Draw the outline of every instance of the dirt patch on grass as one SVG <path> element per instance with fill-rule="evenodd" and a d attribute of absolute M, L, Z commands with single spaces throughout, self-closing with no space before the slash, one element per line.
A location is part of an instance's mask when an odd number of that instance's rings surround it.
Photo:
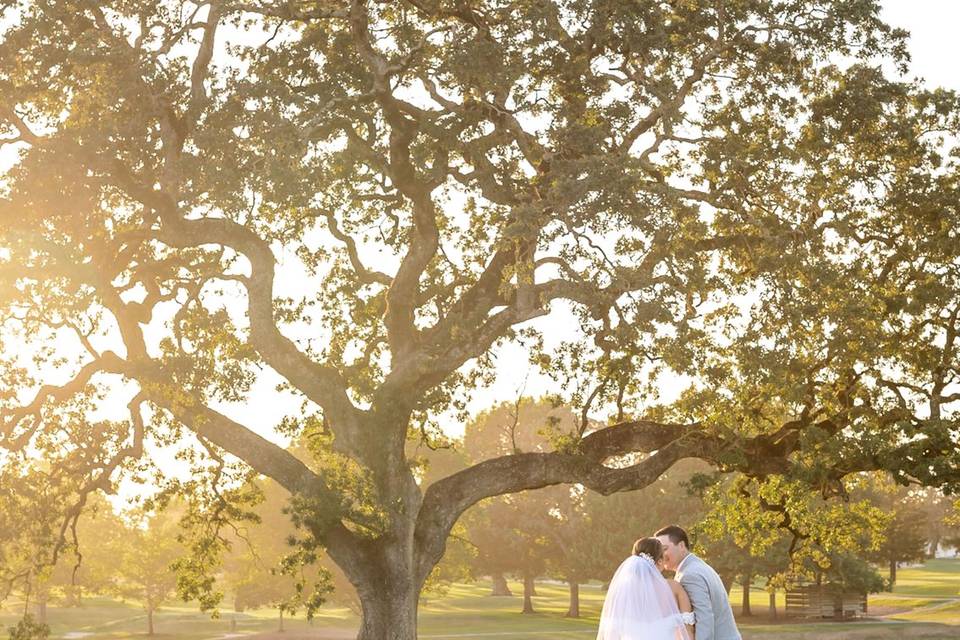
<path fill-rule="evenodd" d="M 900 613 L 910 612 L 916 608 L 907 606 L 888 606 L 870 605 L 869 612 L 870 617 L 883 617 Z"/>

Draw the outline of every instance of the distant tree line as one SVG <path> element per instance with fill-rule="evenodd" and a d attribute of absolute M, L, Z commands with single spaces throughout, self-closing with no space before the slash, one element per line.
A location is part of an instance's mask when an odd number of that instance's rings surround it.
<path fill-rule="evenodd" d="M 775 476 L 761 478 L 720 472 L 695 460 L 676 465 L 651 486 L 634 492 L 604 496 L 563 486 L 491 499 L 470 510 L 464 519 L 468 537 L 477 547 L 471 566 L 474 574 L 492 578 L 492 595 L 511 595 L 506 576 L 523 582 L 522 612 L 532 612 L 536 577 L 566 581 L 571 589 L 568 616 L 579 616 L 579 585 L 594 579 L 605 583 L 628 552 L 634 539 L 651 533 L 666 523 L 680 523 L 692 532 L 696 550 L 715 566 L 728 587 L 742 585 L 742 614 L 752 615 L 751 586 L 759 583 L 768 594 L 771 613 L 776 616 L 774 592 L 799 583 L 830 583 L 851 591 L 874 592 L 893 587 L 898 565 L 932 557 L 939 548 L 960 547 L 960 522 L 953 500 L 932 489 L 897 485 L 884 473 L 850 476 L 835 493 L 812 491 L 807 483 Z M 466 462 L 517 450 L 534 451 L 550 448 L 551 433 L 562 431 L 579 418 L 566 409 L 541 400 L 501 404 L 482 414 L 467 427 L 462 448 Z"/>
<path fill-rule="evenodd" d="M 824 495 L 803 482 L 776 476 L 761 478 L 718 472 L 707 464 L 690 459 L 674 466 L 653 484 L 641 490 L 605 496 L 564 485 L 489 499 L 468 510 L 453 532 L 445 559 L 435 568 L 422 598 L 439 596 L 452 581 L 491 580 L 491 596 L 520 596 L 518 610 L 533 613 L 537 579 L 551 579 L 569 585 L 568 617 L 580 616 L 579 586 L 591 581 L 606 582 L 637 539 L 668 523 L 678 523 L 690 529 L 696 550 L 718 570 L 728 589 L 738 584 L 742 589 L 741 615 L 752 615 L 755 590 L 768 593 L 770 614 L 777 615 L 774 593 L 798 582 L 833 584 L 852 591 L 875 592 L 894 586 L 898 566 L 932 557 L 938 549 L 960 548 L 960 505 L 933 489 L 901 486 L 879 473 L 850 476 L 839 495 Z M 37 624 L 45 623 L 47 604 L 79 608 L 89 595 L 106 595 L 140 603 L 146 613 L 147 633 L 155 634 L 154 614 L 171 599 L 193 597 L 190 580 L 178 583 L 178 565 L 202 555 L 190 546 L 205 544 L 185 522 L 196 507 L 170 491 L 121 516 L 99 495 L 78 522 L 75 540 L 52 569 L 31 575 L 21 599 Z M 247 525 L 229 532 L 219 579 L 235 612 L 268 607 L 277 609 L 280 630 L 286 615 L 326 601 L 360 612 L 360 598 L 343 573 L 324 554 L 303 543 L 301 532 L 289 516 L 289 493 L 274 482 L 259 477 L 238 490 L 248 493 Z M 425 486 L 479 460 L 516 451 L 533 452 L 554 447 L 554 437 L 582 418 L 546 399 L 496 404 L 466 425 L 464 436 L 447 447 L 409 451 L 419 461 L 419 479 Z M 290 448 L 296 456 L 309 460 L 308 443 Z M 523 584 L 520 594 L 511 590 L 507 579 Z"/>

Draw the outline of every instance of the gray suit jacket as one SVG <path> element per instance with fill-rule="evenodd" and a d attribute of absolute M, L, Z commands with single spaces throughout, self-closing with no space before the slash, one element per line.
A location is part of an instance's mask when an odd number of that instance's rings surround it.
<path fill-rule="evenodd" d="M 726 591 L 718 574 L 706 562 L 691 553 L 684 561 L 676 574 L 676 580 L 683 586 L 690 598 L 696 620 L 695 631 L 697 640 L 741 640 L 741 636 L 737 628 Z"/>

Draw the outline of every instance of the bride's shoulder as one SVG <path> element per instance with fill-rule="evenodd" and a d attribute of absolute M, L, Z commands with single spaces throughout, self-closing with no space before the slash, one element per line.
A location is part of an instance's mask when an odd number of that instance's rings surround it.
<path fill-rule="evenodd" d="M 688 594 L 682 585 L 674 579 L 668 579 L 667 581 L 671 589 L 673 595 L 676 599 L 678 605 L 681 612 L 688 612 L 692 609 Z"/>

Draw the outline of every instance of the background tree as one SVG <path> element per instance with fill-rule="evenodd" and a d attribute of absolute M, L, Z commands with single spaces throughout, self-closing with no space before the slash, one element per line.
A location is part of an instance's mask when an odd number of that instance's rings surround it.
<path fill-rule="evenodd" d="M 896 582 L 898 565 L 902 563 L 919 562 L 926 558 L 928 545 L 928 530 L 924 512 L 918 505 L 906 504 L 892 511 L 893 517 L 889 523 L 885 532 L 884 542 L 880 547 L 871 557 L 876 560 L 886 563 L 889 568 L 889 581 L 891 588 Z"/>
<path fill-rule="evenodd" d="M 174 571 L 174 565 L 186 552 L 178 541 L 177 520 L 169 514 L 161 513 L 152 516 L 144 515 L 140 521 L 131 526 L 124 538 L 125 545 L 115 565 L 116 577 L 113 591 L 124 598 L 129 598 L 140 604 L 147 616 L 147 634 L 151 636 L 155 634 L 154 616 L 161 606 L 177 594 L 177 575 Z"/>
<path fill-rule="evenodd" d="M 945 544 L 954 548 L 955 554 L 960 551 L 960 500 L 954 502 L 952 511 L 946 516 L 944 521 L 947 528 L 947 534 L 944 540 Z"/>
<path fill-rule="evenodd" d="M 116 513 L 112 504 L 101 494 L 93 494 L 77 523 L 76 531 L 77 537 L 75 549 L 69 549 L 56 565 L 51 575 L 51 586 L 57 591 L 65 606 L 74 607 L 82 606 L 84 595 L 110 593 L 115 582 L 117 558 L 122 557 L 127 542 L 124 538 L 129 532 L 127 523 Z M 74 554 L 78 551 L 80 556 Z"/>
<path fill-rule="evenodd" d="M 548 545 L 547 562 L 548 574 L 567 583 L 569 590 L 569 604 L 565 617 L 580 618 L 579 585 L 587 582 L 602 571 L 597 567 L 599 557 L 592 548 L 593 532 L 604 525 L 593 521 L 586 512 L 584 504 L 584 495 L 580 492 L 568 490 L 566 498 L 548 513 L 549 518 L 543 523 L 547 526 L 544 531 Z"/>
<path fill-rule="evenodd" d="M 20 471 L 7 466 L 9 473 L 0 484 L 0 586 L 0 595 L 5 600 L 15 589 L 25 593 L 25 615 L 30 614 L 29 607 L 32 603 L 31 590 L 37 585 L 38 577 L 49 574 L 50 567 L 69 554 L 67 541 L 68 527 L 58 528 L 58 498 L 55 484 L 41 473 L 29 480 L 21 475 Z M 57 532 L 64 542 L 56 549 Z"/>
<path fill-rule="evenodd" d="M 775 590 L 803 581 L 830 582 L 851 590 L 864 593 L 880 590 L 885 585 L 869 564 L 864 554 L 877 551 L 883 543 L 891 517 L 868 500 L 825 499 L 802 483 L 775 476 L 761 479 L 735 476 L 710 485 L 702 484 L 705 500 L 713 506 L 694 529 L 696 546 L 716 569 L 728 587 L 737 582 L 743 586 L 742 615 L 752 615 L 751 586 L 757 578 L 765 579 L 770 600 L 771 614 L 775 612 Z M 844 491 L 855 489 L 855 481 L 847 480 Z"/>
<path fill-rule="evenodd" d="M 633 542 L 637 539 L 650 535 L 667 524 L 675 523 L 693 531 L 693 526 L 702 518 L 706 510 L 702 495 L 692 491 L 689 482 L 710 467 L 696 460 L 686 460 L 677 464 L 659 478 L 656 482 L 641 490 L 607 496 L 589 493 L 584 496 L 584 509 L 594 524 L 587 552 L 596 557 L 596 572 L 592 577 L 605 583 L 610 580 L 619 564 L 630 554 Z"/>
<path fill-rule="evenodd" d="M 522 606 L 521 612 L 525 614 L 535 613 L 532 599 L 536 594 L 535 580 L 539 577 L 545 575 L 550 558 L 555 552 L 555 548 L 544 528 L 545 520 L 550 517 L 543 508 L 543 495 L 532 496 L 529 492 L 506 498 L 512 504 L 509 513 L 514 518 L 502 523 L 518 541 L 516 548 L 518 554 L 515 560 L 516 572 L 523 585 Z"/>
<path fill-rule="evenodd" d="M 534 613 L 532 598 L 535 594 L 535 579 L 544 574 L 549 563 L 557 560 L 559 551 L 553 529 L 560 524 L 560 513 L 573 509 L 570 489 L 562 486 L 527 492 L 494 500 L 482 507 L 476 517 L 468 517 L 467 535 L 477 549 L 475 566 L 481 573 L 491 575 L 494 581 L 493 595 L 506 595 L 504 573 L 511 573 L 518 576 L 523 585 L 522 613 Z M 514 454 L 520 451 L 546 452 L 551 449 L 550 434 L 573 429 L 575 418 L 569 408 L 557 406 L 548 399 L 528 399 L 521 396 L 514 401 L 501 403 L 482 412 L 465 427 L 463 446 L 465 460 L 475 464 L 487 459 Z"/>
<path fill-rule="evenodd" d="M 936 557 L 945 541 L 949 539 L 952 529 L 949 523 L 949 518 L 952 511 L 953 501 L 952 496 L 946 496 L 937 489 L 927 487 L 920 489 L 916 489 L 919 505 L 924 514 L 928 544 L 926 556 L 931 559 Z"/>
<path fill-rule="evenodd" d="M 925 508 L 922 494 L 892 483 L 888 477 L 880 474 L 873 474 L 862 477 L 853 494 L 860 499 L 867 499 L 888 515 L 880 545 L 864 556 L 874 561 L 886 565 L 889 569 L 889 586 L 891 590 L 896 582 L 897 567 L 900 563 L 921 561 L 926 557 L 930 536 L 930 524 L 927 519 L 929 511 Z"/>
<path fill-rule="evenodd" d="M 297 578 L 281 571 L 283 559 L 294 552 L 289 540 L 295 536 L 295 530 L 289 518 L 283 511 L 286 505 L 287 493 L 274 482 L 263 482 L 258 485 L 263 494 L 263 500 L 255 509 L 257 521 L 237 532 L 230 551 L 223 560 L 224 583 L 234 596 L 233 607 L 237 612 L 264 607 L 277 608 L 279 617 L 279 630 L 283 630 L 284 612 L 295 607 Z M 316 566 L 296 567 L 301 571 L 320 571 Z M 344 590 L 343 595 L 347 596 L 349 592 Z"/>
<path fill-rule="evenodd" d="M 475 576 L 490 576 L 492 583 L 491 596 L 512 596 L 505 576 L 518 572 L 519 545 L 523 543 L 506 524 L 515 520 L 512 513 L 513 505 L 502 499 L 492 499 L 471 508 L 464 516 L 465 535 L 476 548 L 476 554 L 472 564 Z"/>
<path fill-rule="evenodd" d="M 829 555 L 829 566 L 825 571 L 820 566 L 811 569 L 816 572 L 819 581 L 834 585 L 846 592 L 862 594 L 875 593 L 889 588 L 889 584 L 878 572 L 875 566 L 860 554 L 851 552 L 835 551 Z"/>
<path fill-rule="evenodd" d="M 8 628 L 9 634 L 9 640 L 46 640 L 49 636 L 49 626 L 45 624 L 37 622 L 30 615 L 26 615 L 20 620 L 16 626 Z"/>
<path fill-rule="evenodd" d="M 0 354 L 0 486 L 55 484 L 54 516 L 74 521 L 89 494 L 142 471 L 143 459 L 170 442 L 206 457 L 202 528 L 180 590 L 212 607 L 217 600 L 214 562 L 224 550 L 215 529 L 245 511 L 217 509 L 212 486 L 243 482 L 219 471 L 218 458 L 273 478 L 290 492 L 305 559 L 324 549 L 355 585 L 363 606 L 361 638 L 414 638 L 419 594 L 444 552 L 450 531 L 467 507 L 492 496 L 572 483 L 606 494 L 646 487 L 681 458 L 700 458 L 725 470 L 790 475 L 830 493 L 856 470 L 888 468 L 898 480 L 957 489 L 956 405 L 958 301 L 958 173 L 943 136 L 957 131 L 957 97 L 891 77 L 906 68 L 905 34 L 882 24 L 875 0 L 697 4 L 608 0 L 533 3 L 345 0 L 318 4 L 203 2 L 6 3 L 0 46 L 0 145 L 17 153 L 0 191 Z M 499 346 L 521 343 L 579 416 L 604 415 L 604 428 L 554 432 L 550 451 L 514 450 L 421 487 L 407 438 L 434 440 L 501 367 Z M 274 428 L 315 442 L 312 468 L 262 434 Z M 546 341 L 553 317 L 572 317 L 570 337 Z M 668 379 L 690 381 L 677 404 L 660 394 Z M 253 402 L 254 391 L 279 384 L 281 401 Z M 32 557 L 46 562 L 66 538 L 55 522 L 50 550 Z M 266 406 L 267 417 L 240 409 Z M 620 465 L 632 453 L 652 454 Z"/>
<path fill-rule="evenodd" d="M 23 597 L 25 609 L 33 612 L 35 621 L 42 625 L 47 623 L 47 606 L 52 602 L 69 606 L 80 606 L 82 593 L 109 593 L 115 579 L 116 561 L 122 551 L 121 539 L 125 530 L 125 525 L 102 495 L 94 494 L 82 515 L 65 534 L 69 540 L 57 554 L 55 564 L 37 563 L 37 559 L 29 554 L 44 553 L 49 549 L 48 541 L 53 537 L 48 529 L 43 540 L 24 535 L 39 524 L 50 526 L 52 521 L 44 522 L 43 515 L 28 512 L 5 515 L 11 519 L 3 524 L 4 515 L 0 512 L 0 531 L 7 527 L 9 538 L 5 541 L 0 532 L 0 566 L 8 577 L 8 587 L 17 587 Z M 15 579 L 11 578 L 18 571 L 23 572 Z"/>

